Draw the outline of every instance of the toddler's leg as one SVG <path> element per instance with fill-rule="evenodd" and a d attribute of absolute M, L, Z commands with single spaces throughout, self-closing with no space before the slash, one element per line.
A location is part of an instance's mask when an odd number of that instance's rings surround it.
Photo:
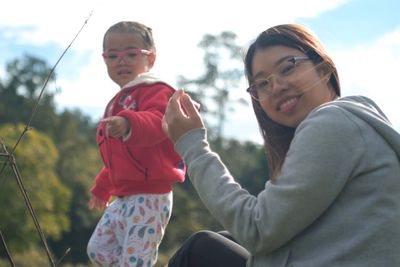
<path fill-rule="evenodd" d="M 158 248 L 160 244 L 171 215 L 172 205 L 172 192 L 165 194 L 143 194 L 129 197 L 129 204 L 127 203 L 128 208 L 134 206 L 134 211 L 127 220 L 126 227 L 127 225 L 122 260 L 122 267 L 128 267 L 133 266 L 138 267 L 142 266 L 149 267 L 156 265 L 158 253 Z"/>
<path fill-rule="evenodd" d="M 121 254 L 122 247 L 118 241 L 116 233 L 119 231 L 117 222 L 116 220 L 118 215 L 119 205 L 120 204 L 118 200 L 116 200 L 108 207 L 106 209 L 90 239 L 88 243 L 87 250 L 88 255 L 91 262 L 96 266 L 120 266 L 119 261 Z"/>

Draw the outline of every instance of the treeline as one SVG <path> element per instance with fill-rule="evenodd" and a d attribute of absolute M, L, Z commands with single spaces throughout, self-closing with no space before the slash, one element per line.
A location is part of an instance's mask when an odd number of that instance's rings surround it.
<path fill-rule="evenodd" d="M 22 133 L 27 130 L 17 147 L 14 155 L 19 173 L 55 261 L 61 261 L 60 266 L 88 266 L 88 259 L 86 253 L 86 245 L 101 213 L 88 210 L 89 190 L 97 173 L 102 166 L 95 142 L 95 132 L 97 124 L 79 110 L 69 110 L 57 111 L 54 99 L 57 90 L 46 90 L 35 111 L 37 100 L 50 69 L 46 62 L 33 56 L 27 55 L 7 63 L 5 76 L 0 78 L 0 143 L 5 143 L 5 149 L 0 146 L 0 230 L 5 242 L 0 243 L 0 266 L 11 266 L 6 251 L 8 250 L 15 264 L 23 267 L 50 266 L 46 253 L 13 172 L 5 150 L 11 151 Z M 234 176 L 243 187 L 255 194 L 262 189 L 267 178 L 267 164 L 262 146 L 251 142 L 242 142 L 223 138 L 223 127 L 228 113 L 233 107 L 232 103 L 243 100 L 231 101 L 229 94 L 229 88 L 240 79 L 239 70 L 235 68 L 223 71 L 218 68 L 220 62 L 215 51 L 222 49 L 231 52 L 231 56 L 235 61 L 240 57 L 233 33 L 223 33 L 217 36 L 206 35 L 200 44 L 204 51 L 205 74 L 197 79 L 179 78 L 179 82 L 201 103 L 212 102 L 216 108 L 202 109 L 208 125 L 213 148 L 218 152 Z M 184 183 L 176 185 L 174 189 L 174 207 L 170 223 L 160 249 L 159 266 L 163 266 L 174 251 L 190 234 L 201 229 L 221 230 L 221 226 L 213 218 L 199 199 L 189 180 Z M 30 129 L 25 129 L 33 110 L 35 110 Z"/>

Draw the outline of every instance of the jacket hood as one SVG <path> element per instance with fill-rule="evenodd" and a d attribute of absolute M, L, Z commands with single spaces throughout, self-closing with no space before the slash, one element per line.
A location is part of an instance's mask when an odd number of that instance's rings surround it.
<path fill-rule="evenodd" d="M 396 153 L 398 158 L 400 159 L 400 135 L 393 127 L 389 120 L 375 102 L 368 98 L 364 96 L 350 96 L 348 97 L 344 97 L 332 102 L 325 104 L 326 105 L 332 105 L 337 106 L 344 109 L 349 112 L 361 119 L 367 123 L 379 134 L 380 134 L 393 149 Z"/>
<path fill-rule="evenodd" d="M 156 75 L 155 74 L 150 72 L 146 72 L 138 76 L 133 80 L 124 85 L 121 89 L 121 90 L 125 88 L 134 86 L 136 85 L 145 83 L 146 84 L 153 84 L 159 82 L 165 83 L 166 84 L 174 88 L 173 86 L 172 86 L 168 83 L 162 80 Z"/>

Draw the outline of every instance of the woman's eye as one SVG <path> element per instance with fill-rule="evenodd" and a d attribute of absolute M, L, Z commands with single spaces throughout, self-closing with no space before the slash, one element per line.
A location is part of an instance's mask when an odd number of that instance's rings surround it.
<path fill-rule="evenodd" d="M 114 59 L 118 58 L 117 54 L 109 54 L 108 57 L 110 59 Z"/>
<path fill-rule="evenodd" d="M 266 88 L 267 87 L 269 83 L 268 80 L 264 79 L 266 80 L 261 80 L 256 83 L 256 88 L 260 90 L 261 88 L 261 90 Z"/>
<path fill-rule="evenodd" d="M 291 63 L 290 63 L 286 64 L 286 65 L 282 67 L 281 72 L 284 76 L 285 75 L 291 74 L 291 73 L 295 68 L 295 64 Z"/>

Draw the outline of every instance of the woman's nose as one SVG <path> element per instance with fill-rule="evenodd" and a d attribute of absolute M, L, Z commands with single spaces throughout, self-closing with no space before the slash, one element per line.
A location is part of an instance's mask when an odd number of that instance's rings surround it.
<path fill-rule="evenodd" d="M 271 92 L 273 95 L 278 94 L 286 88 L 285 81 L 285 79 L 284 78 L 279 76 L 280 75 L 274 75 L 269 78 L 270 80 L 270 88 Z"/>

